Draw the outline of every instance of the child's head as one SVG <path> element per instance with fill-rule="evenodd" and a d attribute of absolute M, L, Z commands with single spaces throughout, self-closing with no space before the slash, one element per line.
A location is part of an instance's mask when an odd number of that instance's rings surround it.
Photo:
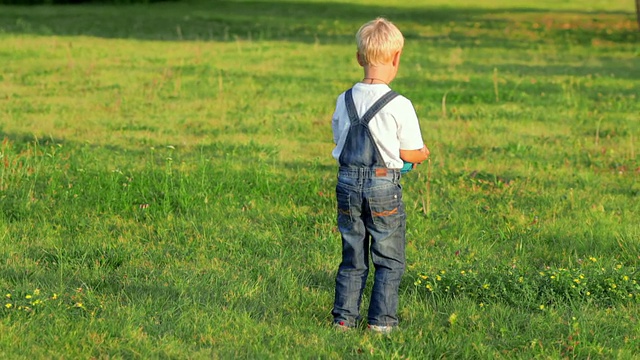
<path fill-rule="evenodd" d="M 391 22 L 383 18 L 378 18 L 363 25 L 356 34 L 358 53 L 364 65 L 368 65 L 373 66 L 385 64 L 391 62 L 395 54 L 402 50 L 404 43 L 404 39 L 402 34 L 398 28 Z"/>

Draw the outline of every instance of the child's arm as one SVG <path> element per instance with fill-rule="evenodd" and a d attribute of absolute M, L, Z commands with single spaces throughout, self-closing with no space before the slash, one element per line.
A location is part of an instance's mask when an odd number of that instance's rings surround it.
<path fill-rule="evenodd" d="M 414 150 L 400 150 L 400 158 L 405 161 L 416 164 L 422 163 L 424 161 L 428 158 L 430 153 L 429 149 L 425 145 L 422 149 Z"/>

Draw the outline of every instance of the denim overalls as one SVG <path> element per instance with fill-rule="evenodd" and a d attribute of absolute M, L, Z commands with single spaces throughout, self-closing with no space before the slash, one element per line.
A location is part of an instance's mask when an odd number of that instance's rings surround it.
<path fill-rule="evenodd" d="M 366 113 L 362 118 L 358 118 L 350 89 L 345 94 L 345 101 L 351 124 L 339 161 L 340 165 L 336 190 L 337 200 L 337 217 L 338 227 L 342 237 L 342 259 L 336 278 L 336 292 L 333 310 L 334 322 L 345 326 L 354 327 L 360 318 L 359 309 L 369 270 L 369 255 L 375 268 L 375 276 L 368 314 L 369 325 L 388 326 L 396 326 L 398 322 L 397 314 L 399 285 L 405 268 L 405 236 L 406 218 L 400 182 L 400 169 L 388 169 L 368 129 L 368 124 L 375 114 L 399 94 L 391 91 L 381 97 Z"/>

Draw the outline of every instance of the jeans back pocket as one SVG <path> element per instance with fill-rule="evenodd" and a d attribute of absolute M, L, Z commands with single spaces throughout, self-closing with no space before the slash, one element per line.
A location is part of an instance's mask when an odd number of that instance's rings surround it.
<path fill-rule="evenodd" d="M 394 229 L 401 225 L 404 220 L 405 216 L 401 193 L 396 193 L 391 195 L 381 196 L 373 196 L 369 198 L 369 203 L 372 220 L 375 227 L 379 230 L 383 229 L 387 230 Z"/>

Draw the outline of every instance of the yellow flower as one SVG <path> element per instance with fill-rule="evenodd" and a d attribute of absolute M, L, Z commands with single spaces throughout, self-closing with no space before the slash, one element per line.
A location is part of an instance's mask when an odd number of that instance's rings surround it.
<path fill-rule="evenodd" d="M 518 282 L 523 283 L 524 279 L 523 276 L 520 276 L 518 280 Z"/>
<path fill-rule="evenodd" d="M 551 279 L 555 279 L 557 277 L 555 275 L 551 275 L 550 277 Z"/>
<path fill-rule="evenodd" d="M 544 310 L 545 306 L 544 305 L 540 305 L 539 308 L 540 310 Z"/>
<path fill-rule="evenodd" d="M 438 275 L 437 274 L 436 279 L 437 281 L 441 281 L 441 277 Z"/>
<path fill-rule="evenodd" d="M 433 292 L 433 288 L 432 288 L 431 284 L 427 284 L 426 287 L 429 291 Z"/>
<path fill-rule="evenodd" d="M 11 298 L 11 295 L 12 294 L 8 293 L 4 296 L 7 298 Z"/>
<path fill-rule="evenodd" d="M 465 271 L 463 270 L 460 272 L 463 276 L 465 273 Z"/>
<path fill-rule="evenodd" d="M 482 288 L 485 289 L 489 289 L 490 285 L 486 283 L 482 285 Z"/>
<path fill-rule="evenodd" d="M 484 303 L 480 303 L 479 305 L 482 309 L 484 307 Z"/>
<path fill-rule="evenodd" d="M 453 313 L 449 316 L 449 322 L 452 326 L 453 325 L 456 323 L 457 319 L 457 315 L 455 312 Z"/>
<path fill-rule="evenodd" d="M 81 308 L 83 308 L 84 307 L 82 303 L 80 302 L 76 302 L 78 303 L 74 304 L 74 307 Z"/>
<path fill-rule="evenodd" d="M 54 293 L 52 297 L 53 300 L 56 300 L 58 298 L 58 294 Z"/>
<path fill-rule="evenodd" d="M 623 275 L 623 280 L 626 281 L 630 280 L 629 279 L 629 277 L 625 275 L 624 277 Z"/>
<path fill-rule="evenodd" d="M 597 259 L 594 257 L 589 257 L 589 261 L 590 260 L 593 262 L 597 262 Z"/>
<path fill-rule="evenodd" d="M 10 303 L 7 303 L 6 305 L 5 303 L 5 307 L 8 309 L 12 308 L 14 306 Z"/>
<path fill-rule="evenodd" d="M 37 287 L 34 291 L 34 295 L 38 296 L 40 293 L 40 289 L 37 289 Z"/>
<path fill-rule="evenodd" d="M 31 299 L 32 297 L 32 295 L 28 294 L 24 297 L 27 299 Z"/>
<path fill-rule="evenodd" d="M 442 271 L 439 273 L 444 274 L 447 272 L 445 270 L 440 270 Z"/>
<path fill-rule="evenodd" d="M 587 292 L 586 295 L 589 296 L 592 294 L 589 292 Z"/>
<path fill-rule="evenodd" d="M 573 280 L 575 283 L 580 284 L 581 283 L 580 279 L 577 279 L 577 278 Z"/>
<path fill-rule="evenodd" d="M 427 279 L 429 277 L 425 275 L 421 275 L 419 276 L 423 279 Z"/>

